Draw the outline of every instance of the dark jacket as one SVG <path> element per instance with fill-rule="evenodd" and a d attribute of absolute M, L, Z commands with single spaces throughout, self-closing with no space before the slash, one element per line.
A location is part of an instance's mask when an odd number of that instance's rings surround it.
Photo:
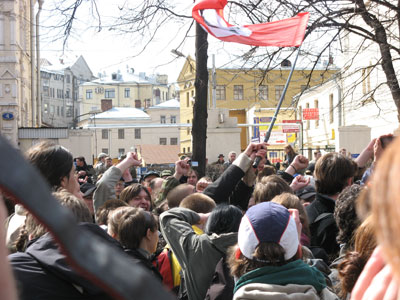
<path fill-rule="evenodd" d="M 336 240 L 336 237 L 338 233 L 338 229 L 333 216 L 335 205 L 335 201 L 327 196 L 319 193 L 317 193 L 314 201 L 306 207 L 306 209 L 309 220 L 311 236 L 311 249 L 315 257 L 324 259 L 329 264 L 333 259 L 337 257 L 339 250 L 339 246 Z M 324 251 L 328 257 L 324 256 Z M 325 217 L 321 219 L 324 215 Z"/>
<path fill-rule="evenodd" d="M 17 285 L 20 300 L 30 300 L 79 299 L 91 299 L 95 300 L 112 299 L 108 294 L 88 280 L 75 272 L 67 263 L 65 255 L 61 253 L 59 248 L 53 240 L 51 235 L 47 233 L 30 245 L 29 245 L 25 253 L 19 252 L 9 255 L 9 259 Z M 80 225 L 106 240 L 110 243 L 121 249 L 121 253 L 123 252 L 121 247 L 117 241 L 113 239 L 102 229 L 98 226 L 94 224 L 84 223 Z"/>
<path fill-rule="evenodd" d="M 137 249 L 124 249 L 125 252 L 134 259 L 135 263 L 139 263 L 146 268 L 157 278 L 161 281 L 163 280 L 162 276 L 156 267 L 152 264 L 150 259 L 146 257 L 144 253 L 141 251 Z"/>

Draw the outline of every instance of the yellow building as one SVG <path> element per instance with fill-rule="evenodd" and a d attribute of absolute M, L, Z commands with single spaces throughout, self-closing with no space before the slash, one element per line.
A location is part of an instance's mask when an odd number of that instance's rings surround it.
<path fill-rule="evenodd" d="M 37 126 L 36 104 L 35 83 L 36 70 L 35 63 L 35 50 L 32 46 L 35 40 L 32 35 L 34 23 L 33 20 L 35 12 L 31 3 L 37 1 L 20 0 L 22 1 L 0 1 L 0 105 L 0 133 L 16 145 L 17 145 L 19 127 Z"/>
<path fill-rule="evenodd" d="M 254 124 L 253 116 L 269 118 L 273 116 L 277 104 L 281 95 L 288 76 L 290 72 L 290 61 L 284 60 L 279 68 L 267 71 L 258 69 L 216 69 L 215 100 L 216 104 L 216 108 L 224 108 L 229 109 L 229 117 L 236 117 L 238 124 Z M 287 112 L 279 114 L 278 121 L 289 119 L 295 119 L 295 114 L 293 113 L 292 97 L 308 87 L 316 85 L 330 78 L 337 70 L 314 69 L 310 81 L 308 85 L 310 70 L 306 70 L 302 69 L 295 69 L 281 109 Z M 193 117 L 193 109 L 195 98 L 195 60 L 188 56 L 178 78 L 178 82 L 180 90 L 181 122 L 191 124 Z M 192 147 L 191 130 L 190 128 L 181 129 L 181 152 L 191 152 Z M 240 141 L 241 149 L 244 150 L 252 137 L 249 130 L 243 125 Z M 212 74 L 212 70 L 209 68 L 209 82 L 208 105 L 209 109 L 213 107 L 212 98 L 213 93 Z M 252 114 L 248 113 L 253 110 Z"/>
<path fill-rule="evenodd" d="M 174 87 L 168 84 L 168 79 L 167 75 L 162 75 L 148 76 L 144 73 L 135 74 L 131 70 L 125 73 L 114 73 L 109 76 L 104 76 L 94 81 L 83 83 L 80 87 L 80 110 L 79 115 L 82 116 L 79 120 L 90 118 L 90 113 L 108 110 L 113 107 L 123 107 L 146 108 L 159 104 L 174 97 L 175 93 Z"/>

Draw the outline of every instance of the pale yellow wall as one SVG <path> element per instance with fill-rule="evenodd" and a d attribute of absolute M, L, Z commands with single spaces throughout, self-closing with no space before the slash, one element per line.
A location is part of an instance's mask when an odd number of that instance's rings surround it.
<path fill-rule="evenodd" d="M 269 108 L 276 107 L 278 101 L 275 95 L 276 85 L 284 86 L 290 71 L 290 68 L 282 70 L 271 70 L 266 74 L 259 70 L 250 70 L 216 69 L 216 84 L 225 86 L 225 100 L 216 100 L 216 107 L 234 110 L 247 110 L 256 104 L 263 108 Z M 195 88 L 194 83 L 195 73 L 190 71 L 188 62 L 186 62 L 178 79 L 180 89 L 181 121 L 183 123 L 193 119 L 193 103 L 190 101 Z M 308 80 L 307 76 L 311 72 L 307 70 L 295 70 L 283 103 L 282 107 L 290 107 L 293 96 L 301 92 L 301 88 L 307 84 Z M 330 70 L 314 70 L 310 81 L 309 86 L 315 86 L 330 78 L 336 71 Z M 185 129 L 181 129 L 181 152 L 185 148 L 191 147 L 191 133 Z M 234 100 L 234 85 L 243 85 L 243 100 Z M 268 87 L 268 100 L 260 100 L 258 88 L 260 84 Z M 209 78 L 208 108 L 212 107 L 212 98 L 211 71 L 210 69 Z M 241 148 L 249 142 L 245 139 L 250 138 L 243 132 L 241 135 Z M 189 93 L 189 106 L 187 102 L 187 93 Z M 244 112 L 237 112 L 241 116 Z M 243 119 L 240 119 L 238 123 L 242 123 Z M 262 116 L 270 116 L 269 114 Z"/>

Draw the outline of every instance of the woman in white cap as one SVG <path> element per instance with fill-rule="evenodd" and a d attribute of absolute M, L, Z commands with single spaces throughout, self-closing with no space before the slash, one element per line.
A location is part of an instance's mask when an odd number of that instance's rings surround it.
<path fill-rule="evenodd" d="M 236 280 L 234 292 L 234 299 L 305 299 L 309 300 L 318 299 L 338 299 L 336 295 L 328 290 L 324 275 L 318 270 L 308 265 L 301 260 L 301 247 L 299 241 L 301 227 L 297 210 L 290 211 L 278 203 L 271 202 L 263 202 L 250 208 L 243 217 L 238 231 L 238 243 L 229 260 L 231 271 Z"/>

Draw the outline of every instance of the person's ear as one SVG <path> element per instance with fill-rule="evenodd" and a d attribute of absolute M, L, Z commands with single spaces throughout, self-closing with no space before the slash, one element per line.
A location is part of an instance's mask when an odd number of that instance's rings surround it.
<path fill-rule="evenodd" d="M 152 232 L 150 228 L 148 228 L 146 232 L 146 238 L 150 240 L 151 238 Z"/>
<path fill-rule="evenodd" d="M 61 179 L 60 184 L 60 185 L 62 188 L 66 188 L 66 187 L 68 184 L 68 178 L 69 177 L 65 176 Z"/>
<path fill-rule="evenodd" d="M 351 186 L 353 183 L 353 178 L 351 177 L 349 178 L 348 178 L 347 182 L 347 186 Z"/>

